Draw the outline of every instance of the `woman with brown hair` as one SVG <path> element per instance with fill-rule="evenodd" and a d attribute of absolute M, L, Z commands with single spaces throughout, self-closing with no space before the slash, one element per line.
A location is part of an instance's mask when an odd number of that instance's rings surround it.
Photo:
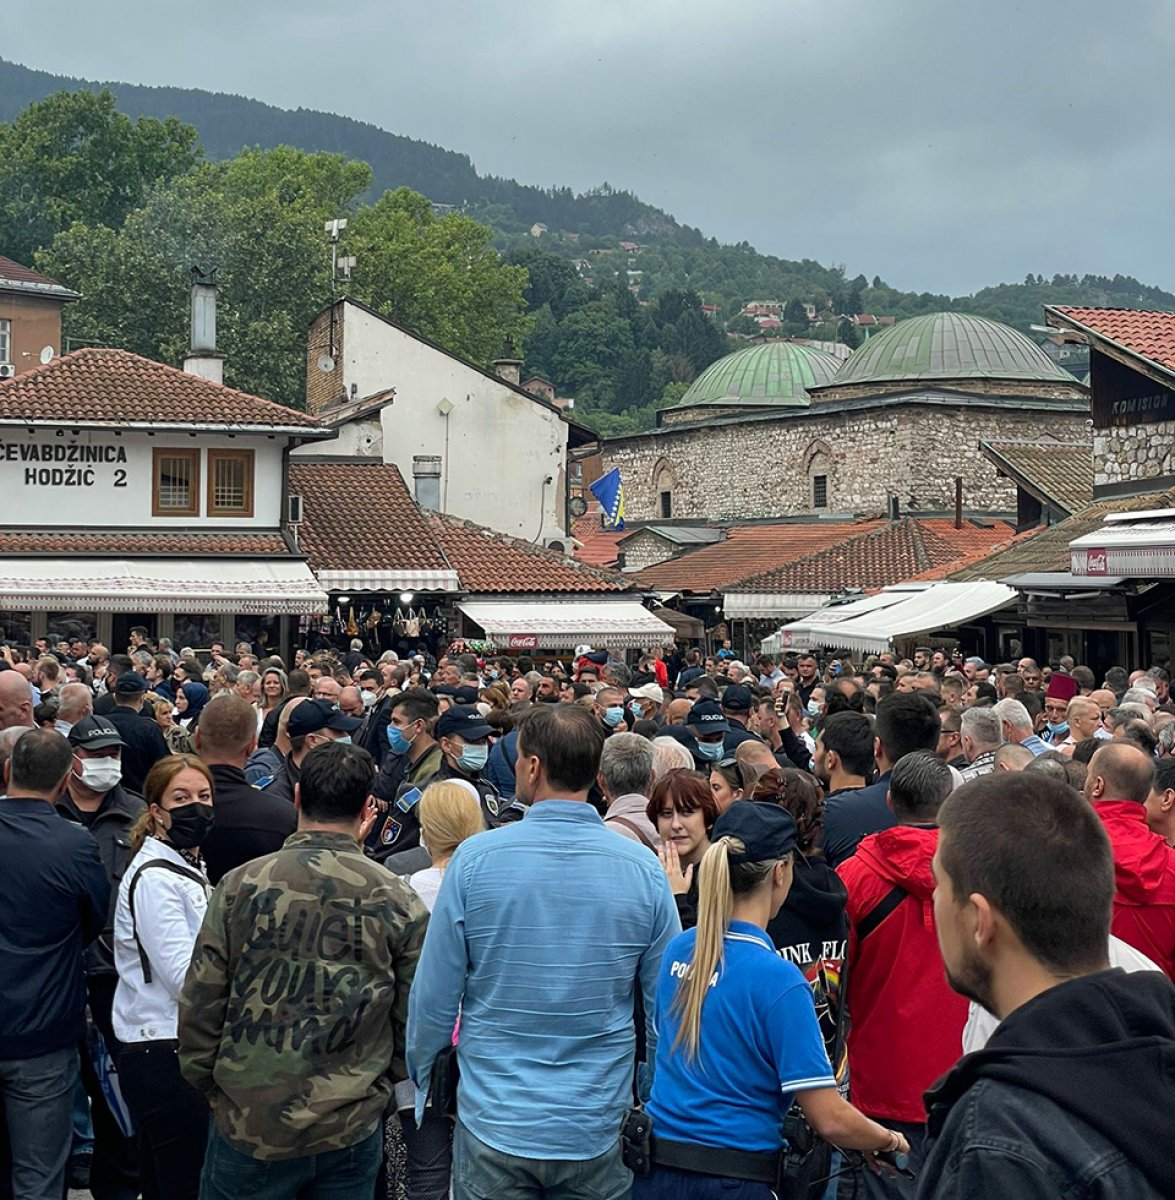
<path fill-rule="evenodd" d="M 183 754 L 160 760 L 147 775 L 143 790 L 147 808 L 130 833 L 134 855 L 120 884 L 115 917 L 115 961 L 119 976 L 113 1007 L 113 1026 L 121 1047 L 118 1063 L 122 1092 L 140 1135 L 143 1200 L 195 1200 L 209 1131 L 207 1101 L 180 1074 L 177 1055 L 178 998 L 207 906 L 209 888 L 198 847 L 213 825 L 212 778 L 208 768 L 196 757 Z"/>
<path fill-rule="evenodd" d="M 683 929 L 692 928 L 695 923 L 698 891 L 696 867 L 710 846 L 710 831 L 719 815 L 719 807 L 705 775 L 695 770 L 673 769 L 654 784 L 645 813 L 662 839 L 658 854 L 669 881 Z"/>

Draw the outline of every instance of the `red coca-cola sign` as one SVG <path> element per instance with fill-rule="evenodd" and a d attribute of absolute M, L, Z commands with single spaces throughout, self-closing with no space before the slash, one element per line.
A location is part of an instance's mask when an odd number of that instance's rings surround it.
<path fill-rule="evenodd" d="M 507 639 L 507 648 L 515 650 L 537 650 L 539 646 L 539 640 L 538 635 L 522 634 L 510 634 Z"/>
<path fill-rule="evenodd" d="M 1085 573 L 1090 576 L 1105 576 L 1109 574 L 1107 553 L 1104 548 L 1087 549 L 1086 556 Z"/>

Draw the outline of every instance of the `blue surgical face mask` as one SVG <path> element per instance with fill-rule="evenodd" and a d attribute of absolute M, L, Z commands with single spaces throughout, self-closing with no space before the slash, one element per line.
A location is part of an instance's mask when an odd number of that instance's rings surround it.
<path fill-rule="evenodd" d="M 806 707 L 808 715 L 813 718 L 818 718 L 821 714 L 822 709 L 820 703 L 814 700 L 808 700 Z"/>
<path fill-rule="evenodd" d="M 605 709 L 603 717 L 604 723 L 613 729 L 624 720 L 625 712 L 623 706 L 610 706 Z"/>
<path fill-rule="evenodd" d="M 488 673 L 491 680 L 497 680 L 500 676 L 500 672 L 497 670 L 492 670 Z"/>
<path fill-rule="evenodd" d="M 720 761 L 724 755 L 724 742 L 709 743 L 698 741 L 697 745 L 699 757 L 711 761 Z"/>
<path fill-rule="evenodd" d="M 352 745 L 352 738 L 350 734 L 346 734 L 334 740 L 336 745 Z"/>
<path fill-rule="evenodd" d="M 480 772 L 487 764 L 489 753 L 489 747 L 485 745 L 467 745 L 463 747 L 458 763 L 462 770 L 472 774 Z"/>
<path fill-rule="evenodd" d="M 1068 721 L 1056 724 L 1050 721 L 1048 724 L 1048 729 L 1051 734 L 1055 736 L 1060 736 L 1068 733 L 1069 728 Z"/>
<path fill-rule="evenodd" d="M 393 753 L 400 755 L 408 753 L 414 739 L 408 739 L 397 726 L 389 724 L 387 728 L 387 738 L 389 746 Z"/>

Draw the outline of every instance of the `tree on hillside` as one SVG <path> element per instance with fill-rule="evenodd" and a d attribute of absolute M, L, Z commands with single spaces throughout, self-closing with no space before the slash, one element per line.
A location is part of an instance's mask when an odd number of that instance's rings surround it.
<path fill-rule="evenodd" d="M 323 221 L 342 212 L 350 212 L 347 249 L 360 260 L 353 283 L 357 297 L 457 352 L 484 363 L 497 354 L 506 336 L 518 337 L 526 323 L 522 300 L 525 271 L 502 264 L 486 244 L 490 232 L 464 217 L 434 219 L 424 197 L 400 192 L 368 210 L 354 206 L 371 179 L 366 165 L 327 154 L 309 154 L 283 147 L 268 151 L 251 150 L 226 163 L 208 164 L 159 188 L 116 230 L 97 224 L 76 223 L 36 257 L 41 269 L 84 294 L 82 301 L 66 308 L 64 333 L 74 342 L 117 345 L 170 363 L 179 363 L 188 345 L 189 268 L 218 269 L 218 342 L 226 357 L 226 383 L 295 407 L 303 403 L 307 331 L 313 317 L 331 299 L 330 257 L 323 233 Z"/>
<path fill-rule="evenodd" d="M 427 198 L 403 188 L 385 194 L 373 205 L 359 209 L 351 220 L 347 238 L 347 252 L 358 260 L 348 292 L 380 312 L 476 362 L 487 363 L 498 355 L 506 338 L 520 346 L 529 326 L 523 295 L 528 280 L 525 268 L 503 262 L 491 245 L 492 231 L 457 212 L 437 218 Z"/>
<path fill-rule="evenodd" d="M 48 246 L 56 234 L 76 222 L 118 230 L 129 212 L 142 204 L 152 185 L 188 173 L 199 159 L 195 130 L 172 117 L 162 121 L 144 116 L 135 121 L 116 111 L 113 94 L 106 91 L 59 92 L 26 107 L 11 124 L 0 125 L 0 245 L 8 257 L 30 264 L 37 249 Z"/>

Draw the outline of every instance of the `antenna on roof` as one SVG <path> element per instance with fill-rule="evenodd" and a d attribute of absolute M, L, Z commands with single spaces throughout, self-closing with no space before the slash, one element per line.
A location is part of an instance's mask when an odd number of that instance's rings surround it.
<path fill-rule="evenodd" d="M 331 251 L 332 296 L 340 279 L 350 281 L 352 271 L 356 265 L 356 258 L 352 256 L 339 256 L 339 245 L 342 235 L 349 224 L 346 218 L 337 217 L 326 221 L 323 229 L 328 235 Z"/>

